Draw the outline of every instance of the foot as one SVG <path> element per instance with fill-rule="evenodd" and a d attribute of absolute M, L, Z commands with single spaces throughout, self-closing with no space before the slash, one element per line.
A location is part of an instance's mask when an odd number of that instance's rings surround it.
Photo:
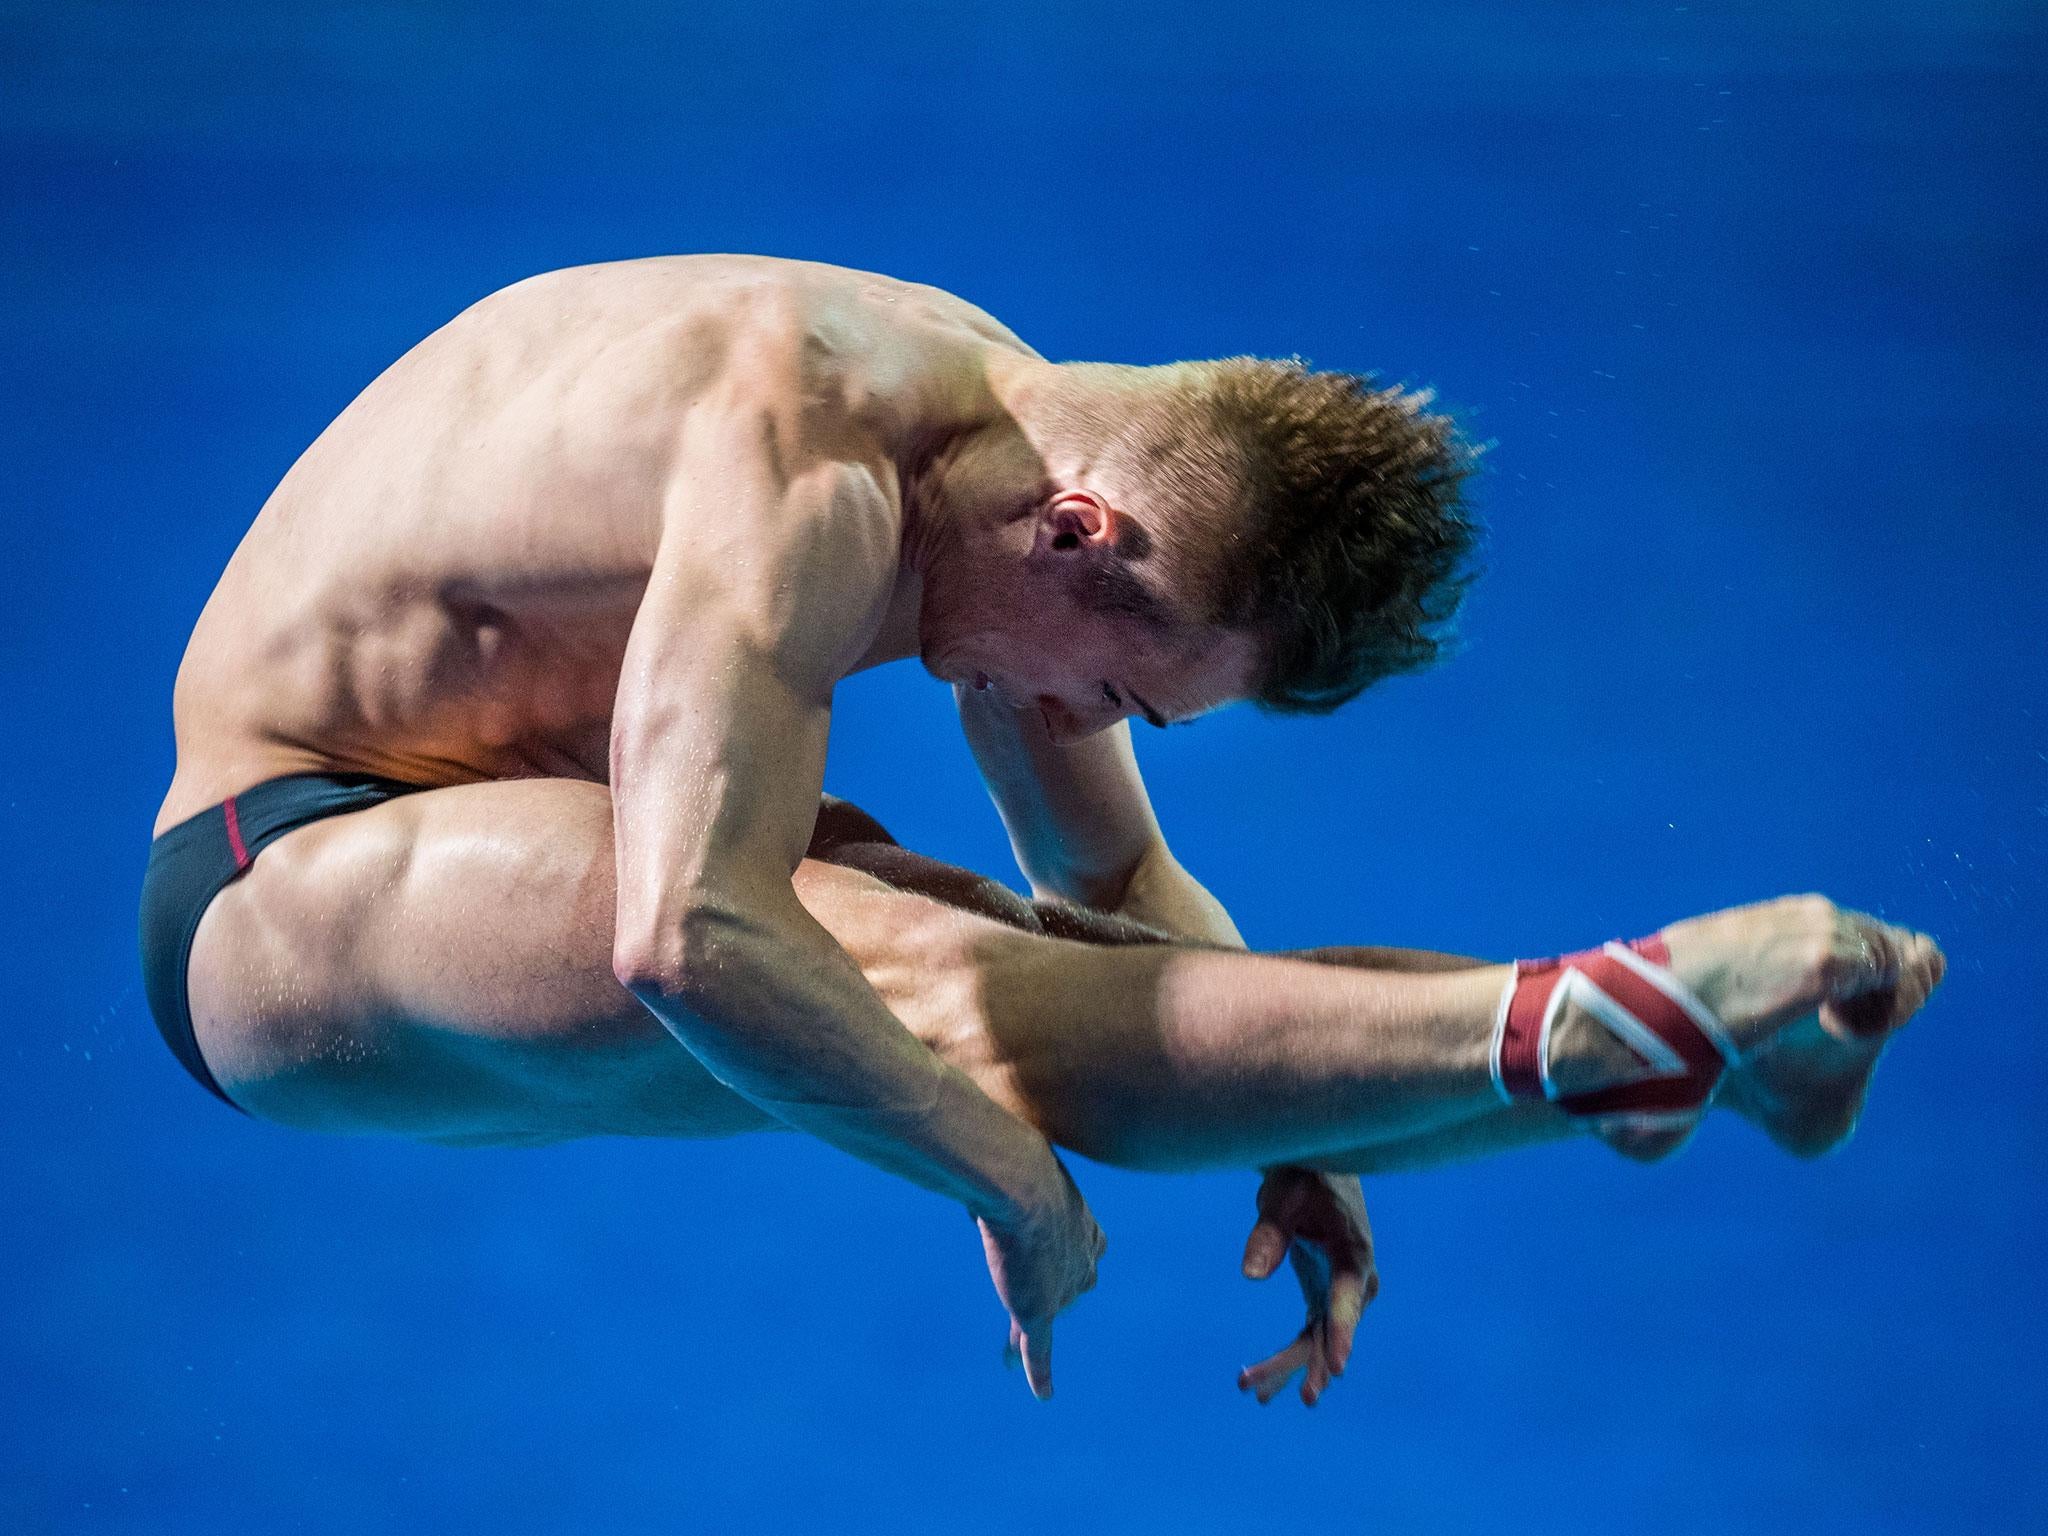
<path fill-rule="evenodd" d="M 1945 972 L 1945 957 L 1930 937 L 1804 895 L 1739 908 L 1672 925 L 1664 931 L 1675 973 L 1721 1017 L 1743 1057 L 1723 1081 L 1723 1102 L 1765 1130 L 1779 1145 L 1801 1156 L 1818 1156 L 1843 1142 L 1854 1128 L 1874 1067 L 1892 1037 L 1922 1006 Z"/>

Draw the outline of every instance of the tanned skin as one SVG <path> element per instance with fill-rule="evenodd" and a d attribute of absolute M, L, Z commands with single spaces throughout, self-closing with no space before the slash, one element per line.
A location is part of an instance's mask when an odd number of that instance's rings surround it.
<path fill-rule="evenodd" d="M 1114 548 L 1127 519 L 1172 516 L 1045 429 L 1044 399 L 1068 377 L 986 313 L 940 289 L 818 263 L 711 254 L 612 263 L 543 274 L 489 296 L 422 341 L 363 391 L 289 470 L 235 553 L 193 632 L 174 692 L 177 765 L 157 831 L 280 773 L 365 770 L 432 789 L 287 833 L 206 909 L 188 970 L 196 1036 L 216 1077 L 243 1108 L 286 1124 L 467 1144 L 801 1129 L 972 1210 L 1033 1391 L 1049 1395 L 1052 1319 L 1093 1282 L 1104 1239 L 1053 1144 L 1138 1168 L 1241 1166 L 1268 1170 L 1244 1269 L 1262 1277 L 1293 1256 L 1310 1310 L 1300 1338 L 1241 1378 L 1264 1401 L 1297 1375 L 1310 1402 L 1340 1370 L 1377 1279 L 1356 1171 L 1439 1162 L 1571 1133 L 1549 1106 L 1500 1106 L 1485 1061 L 1503 965 L 1389 949 L 1247 954 L 1225 910 L 1172 856 L 1138 775 L 1127 719 L 1175 724 L 1249 695 L 1257 656 L 1245 635 L 1155 629 L 1076 606 L 1062 564 Z M 1669 926 L 1674 970 L 1719 1011 L 1748 1054 L 1721 1101 L 1801 1153 L 1846 1137 L 1879 1053 L 1940 979 L 1943 958 L 1927 937 L 1799 896 Z M 854 829 L 834 838 L 819 803 L 834 686 L 857 671 L 913 656 L 948 684 L 1034 900 Z M 1559 1030 L 1555 1071 L 1595 1083 L 1621 1065 L 1589 1024 Z M 1684 1136 L 1620 1150 L 1660 1156 Z"/>

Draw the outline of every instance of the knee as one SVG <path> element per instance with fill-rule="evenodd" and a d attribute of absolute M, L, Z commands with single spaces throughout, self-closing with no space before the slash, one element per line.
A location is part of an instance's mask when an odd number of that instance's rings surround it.
<path fill-rule="evenodd" d="M 1047 936 L 1098 945 L 1165 944 L 1191 942 L 1133 919 L 1055 899 L 1041 899 L 1030 902 L 1037 930 Z"/>
<path fill-rule="evenodd" d="M 971 870 L 949 865 L 894 844 L 865 842 L 838 846 L 822 856 L 821 861 L 868 875 L 895 890 L 1032 933 L 1045 932 L 1034 904 L 1002 884 Z"/>
<path fill-rule="evenodd" d="M 806 857 L 822 859 L 831 858 L 834 851 L 850 845 L 873 845 L 896 846 L 896 840 L 877 819 L 853 803 L 828 795 L 823 795 Z"/>

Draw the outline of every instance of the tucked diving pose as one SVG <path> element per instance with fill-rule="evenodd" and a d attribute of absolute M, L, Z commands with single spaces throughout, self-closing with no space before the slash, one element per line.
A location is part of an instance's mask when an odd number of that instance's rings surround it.
<path fill-rule="evenodd" d="M 1343 1367 L 1377 1281 L 1358 1173 L 1430 1165 L 1583 1132 L 1637 1159 L 1668 1155 L 1716 1105 L 1809 1155 L 1849 1135 L 1878 1057 L 1943 974 L 1933 941 L 1809 895 L 1766 900 L 1546 961 L 1511 962 L 1377 947 L 1248 953 L 1224 908 L 1176 861 L 1140 781 L 1128 721 L 1175 727 L 1235 701 L 1297 714 L 1334 710 L 1381 677 L 1429 664 L 1466 583 L 1475 530 L 1461 498 L 1472 450 L 1425 394 L 1251 356 L 1153 366 L 1050 362 L 985 312 L 939 289 L 822 263 L 700 254 L 583 266 L 529 278 L 478 301 L 396 361 L 319 435 L 269 497 L 200 615 L 175 682 L 176 771 L 156 821 L 140 909 L 150 1004 L 168 1044 L 201 1085 L 247 1114 L 292 1126 L 471 1146 L 797 1129 L 961 1203 L 972 1215 L 1031 1391 L 1050 1394 L 1053 1319 L 1093 1283 L 1105 1240 L 1056 1149 L 1139 1170 L 1263 1170 L 1244 1272 L 1262 1278 L 1290 1259 L 1309 1303 L 1301 1334 L 1239 1380 L 1264 1402 L 1295 1380 L 1311 1404 Z M 836 684 L 856 671 L 911 657 L 946 684 L 1033 896 L 915 853 L 821 785 Z"/>

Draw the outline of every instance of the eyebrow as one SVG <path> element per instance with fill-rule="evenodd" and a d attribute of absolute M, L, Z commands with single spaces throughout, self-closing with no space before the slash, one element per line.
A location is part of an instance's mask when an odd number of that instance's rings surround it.
<path fill-rule="evenodd" d="M 1124 691 L 1131 700 L 1137 704 L 1147 723 L 1156 728 L 1166 728 L 1170 723 L 1163 716 L 1132 689 L 1127 687 Z"/>

